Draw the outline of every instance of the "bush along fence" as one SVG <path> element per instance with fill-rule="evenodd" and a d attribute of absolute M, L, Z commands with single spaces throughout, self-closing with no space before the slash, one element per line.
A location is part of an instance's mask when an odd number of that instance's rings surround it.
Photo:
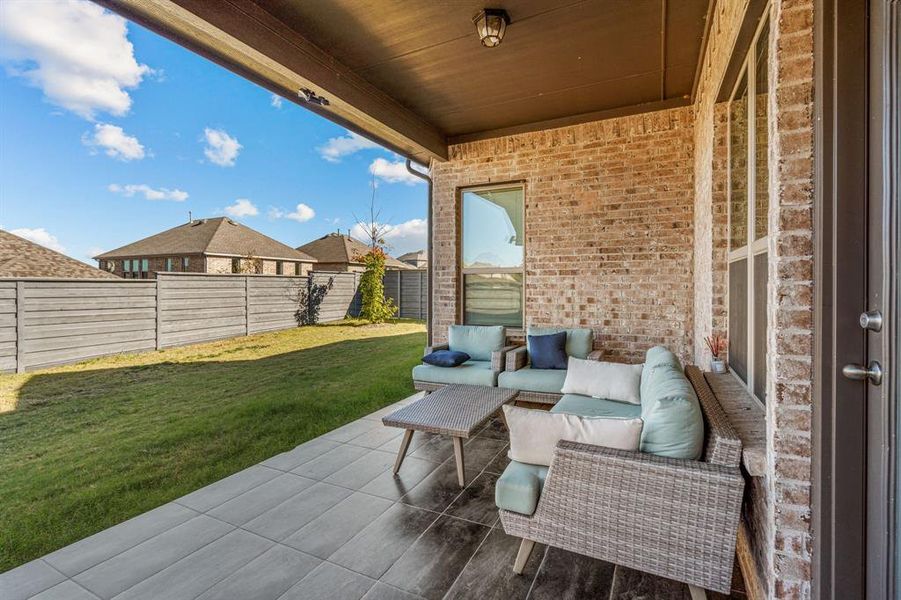
<path fill-rule="evenodd" d="M 68 279 L 0 279 L 0 371 L 20 372 L 118 353 L 159 349 L 337 320 L 359 314 L 359 273 L 312 272 L 309 276 L 220 275 L 161 273 L 152 280 Z M 425 316 L 424 272 L 410 271 L 417 277 L 398 277 L 391 283 L 394 272 L 385 274 L 386 296 L 391 291 L 398 299 L 402 317 L 421 318 Z M 403 298 L 408 298 L 408 310 L 403 309 Z"/>

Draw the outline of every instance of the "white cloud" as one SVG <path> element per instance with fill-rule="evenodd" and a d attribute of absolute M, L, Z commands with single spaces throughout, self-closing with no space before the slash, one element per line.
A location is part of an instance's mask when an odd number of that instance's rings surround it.
<path fill-rule="evenodd" d="M 383 236 L 384 241 L 391 247 L 393 253 L 398 254 L 425 248 L 427 235 L 427 219 L 412 219 L 396 225 L 376 223 L 377 228 L 384 228 L 385 232 Z M 361 240 L 369 239 L 366 226 L 356 223 L 351 230 L 351 236 Z"/>
<path fill-rule="evenodd" d="M 339 162 L 345 156 L 350 155 L 364 149 L 377 149 L 382 147 L 379 145 L 355 133 L 348 131 L 346 136 L 331 138 L 322 146 L 317 148 L 322 158 L 330 162 Z"/>
<path fill-rule="evenodd" d="M 401 160 L 397 161 L 389 161 L 383 158 L 376 158 L 370 165 L 369 172 L 373 175 L 389 183 L 404 183 L 408 185 L 414 185 L 425 181 L 411 174 L 406 168 L 405 162 Z"/>
<path fill-rule="evenodd" d="M 179 202 L 186 200 L 190 195 L 181 189 L 153 188 L 145 184 L 129 184 L 125 185 L 111 184 L 106 188 L 111 192 L 120 194 L 126 197 L 132 197 L 138 194 L 143 195 L 146 200 L 169 200 Z"/>
<path fill-rule="evenodd" d="M 82 143 L 93 149 L 102 148 L 106 155 L 119 160 L 126 161 L 143 159 L 147 154 L 144 147 L 136 137 L 126 134 L 121 127 L 103 123 L 97 123 L 94 127 L 93 133 L 87 132 L 82 136 Z"/>
<path fill-rule="evenodd" d="M 276 94 L 271 94 L 271 106 L 278 109 L 281 109 L 283 105 L 283 98 Z"/>
<path fill-rule="evenodd" d="M 314 218 L 316 213 L 313 208 L 303 203 L 298 203 L 293 211 L 287 212 L 274 207 L 269 210 L 268 216 L 272 219 L 289 219 L 301 223 L 309 221 Z"/>
<path fill-rule="evenodd" d="M 237 218 L 251 216 L 255 216 L 259 214 L 258 208 L 248 199 L 237 199 L 232 205 L 228 206 L 224 209 L 225 213 L 232 217 Z"/>
<path fill-rule="evenodd" d="M 9 231 L 13 234 L 33 242 L 61 253 L 65 253 L 65 249 L 56 237 L 43 228 L 20 228 Z"/>
<path fill-rule="evenodd" d="M 139 64 L 135 58 L 133 45 L 128 41 L 126 20 L 86 0 L 67 0 L 52 2 L 38 2 L 26 0 L 3 0 L 0 4 L 0 35 L 3 39 L 2 58 L 11 74 L 24 78 L 31 85 L 41 89 L 47 100 L 92 121 L 99 111 L 121 116 L 129 111 L 132 100 L 127 90 L 136 88 L 151 70 L 147 65 Z"/>
<path fill-rule="evenodd" d="M 234 166 L 240 150 L 242 146 L 237 139 L 231 136 L 225 131 L 221 129 L 204 128 L 204 138 L 207 145 L 204 151 L 205 156 L 213 163 L 220 166 Z"/>

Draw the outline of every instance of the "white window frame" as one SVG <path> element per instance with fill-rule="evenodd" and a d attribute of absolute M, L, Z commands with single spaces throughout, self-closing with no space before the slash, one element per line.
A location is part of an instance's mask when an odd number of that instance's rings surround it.
<path fill-rule="evenodd" d="M 771 22 L 771 11 L 769 5 L 760 20 L 729 98 L 729 104 L 733 103 L 743 78 L 747 79 L 747 130 L 746 160 L 747 243 L 738 249 L 732 250 L 732 175 L 731 114 L 727 121 L 727 204 L 727 240 L 728 244 L 726 297 L 727 317 L 726 321 L 727 333 L 729 328 L 728 308 L 730 304 L 729 266 L 739 260 L 746 259 L 747 303 L 747 381 L 744 381 L 729 365 L 729 372 L 762 407 L 766 403 L 754 393 L 755 382 L 754 375 L 755 364 L 754 341 L 754 258 L 769 250 L 770 233 L 768 224 L 767 235 L 755 241 L 756 229 L 757 160 L 756 147 L 756 128 L 757 46 L 761 33 Z M 730 337 L 727 352 L 731 352 L 732 343 Z M 772 118 L 768 106 L 767 119 Z M 768 33 L 772 36 L 772 25 Z M 751 107 L 750 99 L 756 103 Z M 768 60 L 772 59 L 768 50 Z M 769 303 L 769 293 L 765 295 Z"/>
<path fill-rule="evenodd" d="M 525 213 L 526 197 L 526 188 L 524 180 L 502 183 L 467 187 L 459 189 L 459 223 L 459 271 L 460 275 L 459 292 L 459 322 L 466 325 L 465 288 L 465 276 L 473 274 L 501 274 L 508 273 L 521 275 L 521 290 L 522 322 L 519 327 L 511 326 L 505 326 L 509 333 L 515 334 L 525 330 L 527 321 L 525 297 L 526 281 L 526 223 Z M 464 235 L 463 226 L 464 213 L 463 198 L 465 193 L 480 192 L 496 190 L 514 189 L 519 188 L 522 194 L 522 217 L 524 238 L 523 243 L 523 262 L 522 267 L 507 267 L 467 268 L 463 266 Z"/>

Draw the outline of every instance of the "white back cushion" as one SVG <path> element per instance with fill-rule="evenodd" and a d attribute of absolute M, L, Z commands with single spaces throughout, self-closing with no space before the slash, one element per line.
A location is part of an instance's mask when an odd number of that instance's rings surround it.
<path fill-rule="evenodd" d="M 560 439 L 618 449 L 636 451 L 639 447 L 643 421 L 639 418 L 630 419 L 599 417 L 583 417 L 576 415 L 560 413 L 552 413 L 535 409 L 528 409 L 505 405 L 503 409 L 510 436 L 510 458 L 518 462 L 549 466 L 553 457 L 554 449 Z"/>
<path fill-rule="evenodd" d="M 635 365 L 587 360 L 570 357 L 568 361 L 567 374 L 562 389 L 562 394 L 576 394 L 640 405 L 640 388 L 643 365 L 639 364 Z"/>

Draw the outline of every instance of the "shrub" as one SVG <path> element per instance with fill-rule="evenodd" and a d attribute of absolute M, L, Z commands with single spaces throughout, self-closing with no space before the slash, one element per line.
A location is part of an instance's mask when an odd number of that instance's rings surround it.
<path fill-rule="evenodd" d="M 392 300 L 385 297 L 383 280 L 385 272 L 386 254 L 383 249 L 375 247 L 358 259 L 364 264 L 365 270 L 361 276 L 360 289 L 362 304 L 360 317 L 371 323 L 382 323 L 396 315 L 397 309 Z"/>

